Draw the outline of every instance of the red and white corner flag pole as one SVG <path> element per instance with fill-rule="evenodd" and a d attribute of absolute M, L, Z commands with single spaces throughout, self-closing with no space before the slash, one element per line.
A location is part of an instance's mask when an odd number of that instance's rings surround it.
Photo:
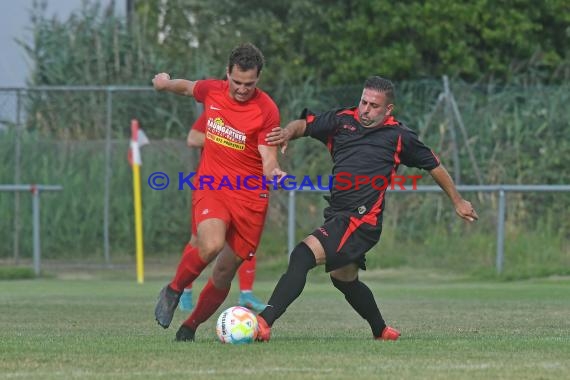
<path fill-rule="evenodd" d="M 140 167 L 142 163 L 140 148 L 149 143 L 148 139 L 144 133 L 139 127 L 138 120 L 134 119 L 131 122 L 131 137 L 129 153 L 129 162 L 131 163 L 133 174 L 133 189 L 134 203 L 135 225 L 136 257 L 136 266 L 137 282 L 141 285 L 144 281 L 144 263 L 143 240 L 142 211 L 141 185 L 140 176 Z"/>

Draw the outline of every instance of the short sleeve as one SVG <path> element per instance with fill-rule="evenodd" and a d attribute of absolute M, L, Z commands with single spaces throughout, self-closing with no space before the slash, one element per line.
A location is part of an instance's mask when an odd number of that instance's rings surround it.
<path fill-rule="evenodd" d="M 268 100 L 266 104 L 263 108 L 265 111 L 263 115 L 264 120 L 262 128 L 258 136 L 258 145 L 267 145 L 267 142 L 265 140 L 268 133 L 273 129 L 280 126 L 280 114 L 278 108 L 273 101 Z"/>
<path fill-rule="evenodd" d="M 414 131 L 406 128 L 402 136 L 403 149 L 400 156 L 402 164 L 403 164 L 409 167 L 415 167 L 429 171 L 439 166 L 440 165 L 440 161 L 433 151 L 422 142 Z"/>
<path fill-rule="evenodd" d="M 301 114 L 301 118 L 306 120 L 307 126 L 304 135 L 314 138 L 328 145 L 330 138 L 336 134 L 339 124 L 339 119 L 336 111 L 328 111 L 318 116 L 306 108 Z"/>
<path fill-rule="evenodd" d="M 196 81 L 194 87 L 193 92 L 193 96 L 198 102 L 203 103 L 208 93 L 214 86 L 215 82 L 220 82 L 217 80 L 208 79 L 206 80 L 200 80 Z"/>
<path fill-rule="evenodd" d="M 198 118 L 193 124 L 191 129 L 198 132 L 203 133 L 205 133 L 206 129 L 206 113 L 204 112 L 202 112 L 200 116 Z"/>

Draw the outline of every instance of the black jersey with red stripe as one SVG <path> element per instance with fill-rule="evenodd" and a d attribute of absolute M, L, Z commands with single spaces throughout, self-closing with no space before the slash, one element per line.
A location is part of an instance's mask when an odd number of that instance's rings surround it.
<path fill-rule="evenodd" d="M 324 143 L 329 150 L 333 161 L 331 194 L 329 211 L 361 214 L 363 218 L 371 218 L 369 224 L 375 224 L 383 209 L 385 189 L 383 179 L 389 181 L 396 173 L 400 164 L 430 171 L 440 165 L 440 161 L 430 148 L 420 141 L 416 133 L 390 115 L 381 126 L 370 128 L 364 127 L 359 120 L 358 109 L 354 107 L 330 111 L 317 115 L 305 108 L 301 117 L 307 121 L 305 136 L 310 136 Z M 365 181 L 366 178 L 374 182 L 374 186 L 369 183 L 356 185 Z M 405 184 L 411 186 L 411 182 Z"/>

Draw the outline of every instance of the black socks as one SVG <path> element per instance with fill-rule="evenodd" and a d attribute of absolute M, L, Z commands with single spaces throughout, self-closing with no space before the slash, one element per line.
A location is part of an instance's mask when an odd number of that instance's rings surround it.
<path fill-rule="evenodd" d="M 310 248 L 303 241 L 292 251 L 287 271 L 281 277 L 276 286 L 268 302 L 268 307 L 259 314 L 267 323 L 270 327 L 285 312 L 287 308 L 302 292 L 306 283 L 308 271 L 315 267 L 316 263 L 314 255 Z M 378 308 L 371 290 L 363 283 L 358 278 L 354 281 L 346 282 L 335 279 L 331 277 L 332 284 L 343 293 L 347 301 L 359 315 L 369 323 L 374 336 L 380 336 L 386 325 Z"/>
<path fill-rule="evenodd" d="M 287 308 L 301 293 L 305 286 L 308 271 L 316 266 L 316 261 L 313 252 L 304 242 L 300 242 L 291 253 L 287 271 L 282 276 L 278 282 L 268 302 L 268 306 L 264 311 L 259 314 L 270 326 L 285 312 Z"/>
<path fill-rule="evenodd" d="M 341 281 L 336 279 L 331 276 L 331 280 L 334 286 L 344 294 L 345 298 L 358 314 L 369 323 L 373 334 L 376 337 L 380 336 L 386 325 L 379 310 L 371 291 L 364 283 L 360 282 L 358 278 L 354 281 L 348 282 Z"/>

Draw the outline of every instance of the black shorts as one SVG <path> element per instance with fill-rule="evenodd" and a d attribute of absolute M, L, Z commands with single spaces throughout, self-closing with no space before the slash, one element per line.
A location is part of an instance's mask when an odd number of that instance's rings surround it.
<path fill-rule="evenodd" d="M 338 269 L 351 263 L 356 263 L 361 270 L 366 270 L 365 255 L 379 240 L 382 229 L 382 219 L 380 215 L 376 224 L 363 221 L 362 216 L 358 214 L 344 213 L 333 213 L 328 208 L 325 212 L 325 223 L 319 228 L 312 233 L 321 243 L 324 248 L 326 259 L 326 263 L 325 268 L 327 272 Z"/>

